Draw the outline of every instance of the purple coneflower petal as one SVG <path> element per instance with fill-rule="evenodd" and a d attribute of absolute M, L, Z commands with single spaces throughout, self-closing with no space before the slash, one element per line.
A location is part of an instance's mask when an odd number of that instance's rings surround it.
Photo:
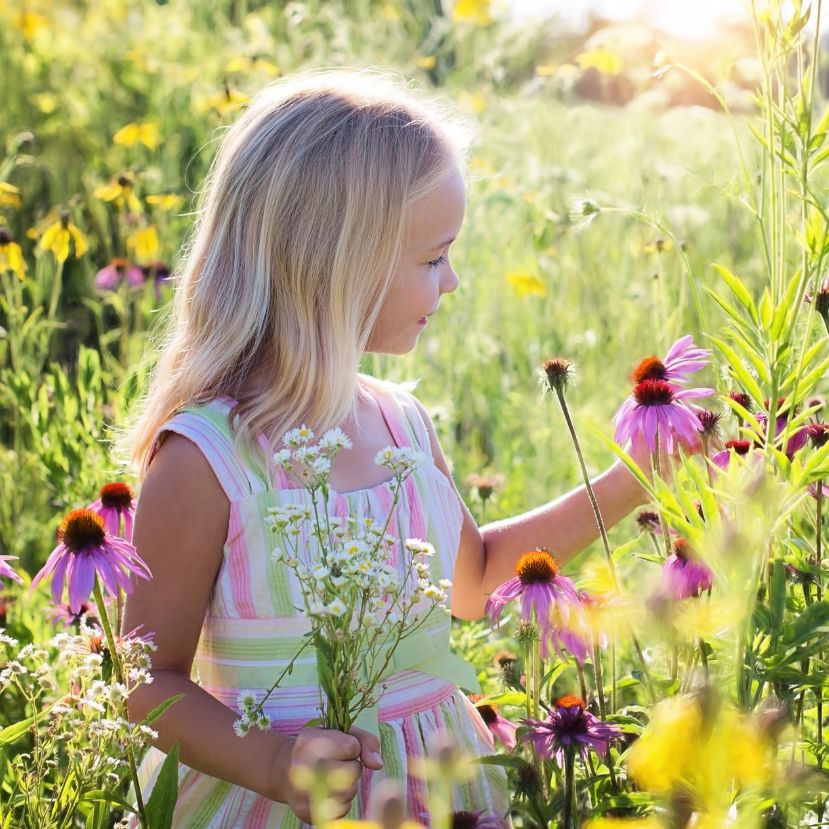
<path fill-rule="evenodd" d="M 18 556 L 6 555 L 0 555 L 0 578 L 8 578 L 21 584 L 23 583 L 23 580 L 6 561 L 15 560 L 19 558 Z"/>
<path fill-rule="evenodd" d="M 92 556 L 82 552 L 72 556 L 67 574 L 69 585 L 69 599 L 70 609 L 74 612 L 78 612 L 81 606 L 89 597 L 93 588 L 95 577 L 95 569 Z"/>

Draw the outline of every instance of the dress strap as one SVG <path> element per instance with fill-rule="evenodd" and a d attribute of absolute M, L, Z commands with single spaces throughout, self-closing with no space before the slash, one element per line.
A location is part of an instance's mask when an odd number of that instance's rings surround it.
<path fill-rule="evenodd" d="M 370 390 L 374 393 L 393 438 L 398 446 L 410 446 L 429 455 L 433 454 L 427 429 L 413 396 L 398 385 L 384 382 L 375 381 Z"/>
<path fill-rule="evenodd" d="M 234 444 L 234 436 L 231 424 L 233 403 L 224 397 L 205 404 L 189 406 L 180 410 L 161 426 L 156 434 L 150 456 L 150 460 L 159 447 L 165 432 L 174 432 L 191 440 L 199 449 L 205 457 L 228 498 L 232 502 L 267 489 L 267 482 L 256 469 L 262 466 L 261 462 L 257 463 L 252 450 L 243 453 L 243 458 Z"/>

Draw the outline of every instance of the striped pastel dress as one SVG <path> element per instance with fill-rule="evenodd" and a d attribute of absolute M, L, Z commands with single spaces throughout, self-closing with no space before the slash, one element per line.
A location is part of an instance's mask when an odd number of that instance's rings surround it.
<path fill-rule="evenodd" d="M 267 469 L 234 451 L 230 417 L 234 400 L 224 398 L 184 409 L 166 422 L 158 432 L 178 432 L 195 443 L 207 459 L 231 504 L 224 555 L 209 602 L 193 664 L 192 679 L 234 711 L 240 690 L 259 690 L 262 696 L 297 651 L 309 624 L 302 612 L 302 596 L 292 570 L 271 560 L 275 541 L 265 521 L 270 506 L 308 501 L 308 492 L 292 486 L 280 468 Z M 447 738 L 461 751 L 478 756 L 493 752 L 492 736 L 458 683 L 472 691 L 477 684 L 473 668 L 449 652 L 450 615 L 435 612 L 415 641 L 403 640 L 374 715 L 381 742 L 383 771 L 365 770 L 356 801 L 356 814 L 364 817 L 372 787 L 387 776 L 399 780 L 408 817 L 429 825 L 429 786 L 415 773 L 417 762 Z M 396 446 L 411 446 L 425 453 L 428 459 L 407 480 L 389 532 L 428 540 L 438 552 L 431 561 L 432 579 L 452 578 L 462 522 L 460 502 L 453 486 L 433 463 L 428 434 L 412 397 L 398 386 L 361 376 L 361 382 L 377 401 Z M 182 765 L 179 769 L 179 794 L 173 825 L 177 829 L 273 829 L 303 826 L 288 806 Z M 285 683 L 271 695 L 265 707 L 274 730 L 294 736 L 306 722 L 319 716 L 320 697 L 314 651 L 305 651 Z M 475 777 L 454 787 L 453 808 L 505 815 L 508 805 L 505 776 L 501 767 L 481 766 Z M 386 520 L 393 498 L 388 482 L 348 493 L 330 492 L 329 513 Z M 165 756 L 152 747 L 141 764 L 138 778 L 147 797 Z"/>

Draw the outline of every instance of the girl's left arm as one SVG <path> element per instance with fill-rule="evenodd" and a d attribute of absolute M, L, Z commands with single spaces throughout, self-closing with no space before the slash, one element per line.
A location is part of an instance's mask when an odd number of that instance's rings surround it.
<path fill-rule="evenodd" d="M 459 494 L 464 519 L 454 573 L 452 593 L 452 615 L 462 619 L 477 619 L 482 617 L 488 595 L 499 585 L 515 575 L 515 565 L 524 552 L 545 547 L 563 564 L 599 537 L 599 531 L 586 490 L 583 484 L 555 500 L 520 515 L 494 522 L 479 528 Z M 621 462 L 617 461 L 608 470 L 591 481 L 605 526 L 610 527 L 637 507 L 647 502 L 647 493 Z M 434 461 L 457 491 L 430 418 L 421 403 L 416 401 L 428 429 Z"/>

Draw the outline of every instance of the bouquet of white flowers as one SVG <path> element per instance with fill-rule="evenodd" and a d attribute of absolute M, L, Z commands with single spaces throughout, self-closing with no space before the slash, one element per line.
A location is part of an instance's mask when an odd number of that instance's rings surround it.
<path fill-rule="evenodd" d="M 294 660 L 308 647 L 315 648 L 321 697 L 320 725 L 348 732 L 362 712 L 376 705 L 398 645 L 420 628 L 437 608 L 449 612 L 444 604 L 451 582 L 444 579 L 435 584 L 431 582 L 429 560 L 435 549 L 425 540 L 397 537 L 388 532 L 405 481 L 424 459 L 423 454 L 407 447 L 387 447 L 378 453 L 374 462 L 391 470 L 393 502 L 382 526 L 372 518 L 339 517 L 328 514 L 329 481 L 332 464 L 341 449 L 352 447 L 349 438 L 339 429 L 328 430 L 316 444 L 312 430 L 302 426 L 284 435 L 285 448 L 275 454 L 273 460 L 302 481 L 311 498 L 309 504 L 288 504 L 270 509 L 268 520 L 279 543 L 273 553 L 275 563 L 292 568 L 299 584 L 310 627 L 303 646 L 257 705 L 257 694 L 243 691 L 239 698 L 240 717 L 235 726 L 241 736 L 253 726 L 266 730 L 270 722 L 262 710 L 267 698 L 291 670 Z"/>

